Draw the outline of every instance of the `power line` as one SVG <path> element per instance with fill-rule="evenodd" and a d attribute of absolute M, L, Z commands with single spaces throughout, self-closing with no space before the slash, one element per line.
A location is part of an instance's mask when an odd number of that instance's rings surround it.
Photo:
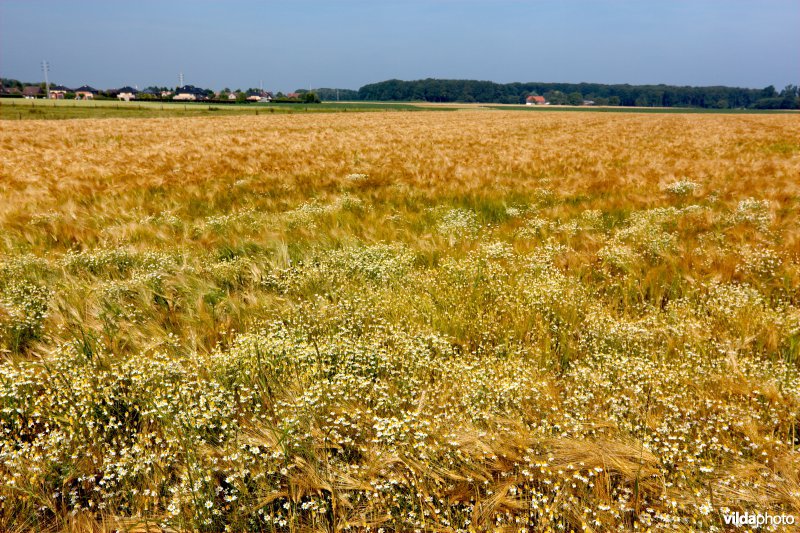
<path fill-rule="evenodd" d="M 46 98 L 50 100 L 49 81 L 48 77 L 49 69 L 49 64 L 46 60 L 42 60 L 42 69 L 44 73 L 46 88 Z"/>

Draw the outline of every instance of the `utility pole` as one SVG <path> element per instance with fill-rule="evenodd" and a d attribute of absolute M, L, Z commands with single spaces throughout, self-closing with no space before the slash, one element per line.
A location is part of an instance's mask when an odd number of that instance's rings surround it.
<path fill-rule="evenodd" d="M 49 69 L 49 63 L 45 60 L 43 61 L 42 62 L 42 69 L 44 73 L 46 88 L 46 98 L 50 100 L 49 81 L 48 75 Z"/>

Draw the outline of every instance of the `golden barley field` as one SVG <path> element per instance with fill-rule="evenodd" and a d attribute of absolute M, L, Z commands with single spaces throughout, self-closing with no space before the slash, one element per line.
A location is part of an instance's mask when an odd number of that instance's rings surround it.
<path fill-rule="evenodd" d="M 800 122 L 797 115 L 666 115 L 463 110 L 448 112 L 330 114 L 164 119 L 104 119 L 0 122 L 0 531 L 375 531 L 724 531 L 731 512 L 800 516 Z"/>

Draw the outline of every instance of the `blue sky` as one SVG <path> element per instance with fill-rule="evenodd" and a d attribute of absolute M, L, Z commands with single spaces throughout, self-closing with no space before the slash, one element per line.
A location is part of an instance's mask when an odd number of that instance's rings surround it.
<path fill-rule="evenodd" d="M 32 81 L 42 80 L 41 61 L 46 58 L 51 66 L 51 81 L 71 86 L 89 84 L 102 89 L 127 85 L 178 85 L 178 72 L 184 72 L 185 82 L 214 89 L 257 87 L 262 80 L 265 88 L 284 92 L 309 86 L 351 88 L 386 79 L 465 78 L 502 82 L 521 81 L 622 83 L 663 83 L 681 85 L 782 86 L 800 83 L 800 0 L 548 0 L 394 0 L 210 1 L 0 0 L 0 76 Z"/>

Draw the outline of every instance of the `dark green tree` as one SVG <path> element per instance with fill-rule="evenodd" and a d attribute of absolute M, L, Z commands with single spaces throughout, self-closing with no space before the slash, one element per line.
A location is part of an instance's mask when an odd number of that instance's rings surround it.
<path fill-rule="evenodd" d="M 798 99 L 800 96 L 800 91 L 796 85 L 787 85 L 780 94 L 781 98 L 781 108 L 786 109 L 795 109 L 799 107 L 798 104 L 800 102 Z"/>
<path fill-rule="evenodd" d="M 715 107 L 727 101 L 727 106 L 741 108 L 753 106 L 756 102 L 765 99 L 777 98 L 782 102 L 785 95 L 779 95 L 772 86 L 762 89 L 750 89 L 731 87 L 694 87 L 659 85 L 609 85 L 590 83 L 571 84 L 567 83 L 541 83 L 537 82 L 500 84 L 487 81 L 430 79 L 407 81 L 394 79 L 362 86 L 358 92 L 358 100 L 450 102 L 454 101 L 471 102 L 522 103 L 529 94 L 543 95 L 553 104 L 577 103 L 576 94 L 589 95 L 597 102 L 605 101 L 610 105 L 636 105 L 678 107 Z M 775 105 L 772 100 L 763 100 L 759 105 Z M 786 102 L 778 105 L 787 105 L 792 97 L 787 97 Z"/>

